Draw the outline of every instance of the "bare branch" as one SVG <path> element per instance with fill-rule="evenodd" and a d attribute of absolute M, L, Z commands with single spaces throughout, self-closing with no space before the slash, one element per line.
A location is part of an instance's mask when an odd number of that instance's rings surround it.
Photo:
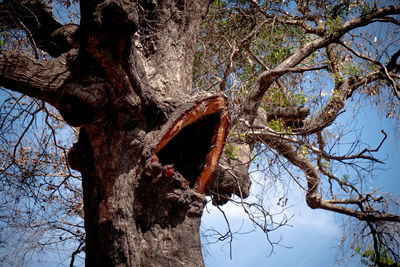
<path fill-rule="evenodd" d="M 374 20 L 381 18 L 385 18 L 389 15 L 393 15 L 400 14 L 400 7 L 398 4 L 397 6 L 391 5 L 393 6 L 388 6 L 380 8 L 375 10 L 369 14 L 355 18 L 344 23 L 342 27 L 338 32 L 340 36 L 356 28 L 362 27 L 374 22 Z"/>
<path fill-rule="evenodd" d="M 314 70 L 326 68 L 326 66 L 319 67 L 315 68 L 294 68 L 301 62 L 313 52 L 323 47 L 334 41 L 331 38 L 323 37 L 304 45 L 301 49 L 297 50 L 294 54 L 285 60 L 273 69 L 272 70 L 264 71 L 258 78 L 252 90 L 248 95 L 245 101 L 245 104 L 243 108 L 245 114 L 247 114 L 253 121 L 255 114 L 263 96 L 273 82 L 283 75 L 288 73 L 295 72 L 301 72 Z"/>
<path fill-rule="evenodd" d="M 337 117 L 340 113 L 344 106 L 348 98 L 350 98 L 355 90 L 362 85 L 364 85 L 377 80 L 382 77 L 381 71 L 376 72 L 372 72 L 366 75 L 359 77 L 354 76 L 347 78 L 343 81 L 337 84 L 334 92 L 320 114 L 314 118 L 310 120 L 304 120 L 304 126 L 300 129 L 298 129 L 298 133 L 306 135 L 310 134 L 315 133 L 332 124 Z"/>
<path fill-rule="evenodd" d="M 354 209 L 337 205 L 336 200 L 324 200 L 319 194 L 318 190 L 320 183 L 320 177 L 318 172 L 314 165 L 300 153 L 297 153 L 296 149 L 286 141 L 280 140 L 271 140 L 267 144 L 283 156 L 293 164 L 301 169 L 305 172 L 307 181 L 308 191 L 307 189 L 306 200 L 308 206 L 314 209 L 319 208 L 351 216 L 363 221 L 373 222 L 377 221 L 400 222 L 400 216 L 392 214 L 381 213 L 373 210 L 366 212 L 358 211 Z M 349 204 L 343 201 L 343 204 Z"/>
<path fill-rule="evenodd" d="M 32 56 L 25 54 L 21 54 L 2 50 L 4 51 L 0 51 L 0 85 L 10 89 L 47 102 L 56 107 L 58 106 L 57 100 L 58 98 L 58 90 L 64 83 L 70 73 L 67 69 L 65 59 L 62 59 L 54 61 L 42 61 L 34 59 Z"/>
<path fill-rule="evenodd" d="M 336 33 L 330 33 L 326 32 L 324 36 L 306 44 L 285 60 L 276 66 L 273 70 L 265 71 L 259 76 L 252 90 L 248 95 L 243 106 L 243 112 L 253 121 L 255 117 L 255 114 L 262 98 L 272 83 L 284 74 L 292 72 L 294 67 L 300 63 L 315 51 L 332 43 L 337 42 L 343 35 L 356 28 L 368 25 L 374 19 L 400 13 L 400 6 L 390 6 L 388 7 L 380 8 L 368 15 L 355 18 L 344 23 L 342 27 Z"/>
<path fill-rule="evenodd" d="M 235 42 L 231 45 L 231 52 L 229 58 L 228 66 L 226 68 L 224 72 L 223 78 L 219 86 L 221 91 L 224 91 L 225 89 L 227 79 L 233 67 L 233 63 L 243 45 L 249 42 L 257 33 L 264 24 L 268 22 L 268 20 L 264 20 L 261 24 L 254 28 L 244 39 L 239 41 L 240 42 L 233 41 Z"/>
<path fill-rule="evenodd" d="M 398 20 L 392 17 L 389 16 L 387 17 L 375 19 L 372 20 L 372 22 L 377 22 L 392 23 L 396 25 L 400 26 L 400 20 Z"/>
<path fill-rule="evenodd" d="M 384 137 L 381 141 L 377 148 L 373 149 L 369 149 L 365 148 L 357 154 L 353 155 L 337 156 L 331 155 L 323 150 L 323 146 L 319 149 L 305 141 L 292 137 L 288 137 L 288 132 L 277 132 L 273 130 L 267 126 L 256 125 L 254 126 L 247 126 L 251 129 L 246 133 L 247 141 L 251 143 L 263 142 L 268 139 L 279 139 L 287 141 L 291 143 L 302 145 L 318 156 L 328 160 L 336 160 L 342 162 L 349 160 L 358 159 L 370 160 L 379 163 L 383 164 L 385 163 L 370 155 L 365 155 L 365 153 L 370 152 L 377 152 L 387 137 L 387 134 L 382 130 Z M 290 135 L 296 135 L 296 133 L 290 133 Z M 302 133 L 297 133 L 298 135 L 302 135 Z M 319 133 L 317 131 L 317 136 Z"/>
<path fill-rule="evenodd" d="M 74 263 L 76 255 L 85 250 L 85 242 L 81 242 L 78 247 L 72 254 L 71 256 L 70 267 L 73 267 L 74 265 Z"/>
<path fill-rule="evenodd" d="M 71 24 L 63 25 L 53 16 L 50 8 L 46 6 L 45 2 L 41 1 L 29 1 L 31 0 L 17 1 L 6 0 L 0 3 L 0 13 L 1 17 L 0 22 L 0 27 L 4 29 L 20 29 L 25 31 L 33 44 L 44 51 L 48 52 L 52 57 L 57 57 L 73 48 L 78 48 L 78 37 L 77 35 L 78 25 Z"/>
<path fill-rule="evenodd" d="M 400 100 L 400 92 L 398 89 L 397 83 L 393 80 L 392 76 L 393 75 L 388 72 L 393 69 L 398 65 L 396 63 L 397 59 L 400 55 L 400 50 L 395 53 L 392 57 L 387 66 L 384 65 L 380 62 L 378 60 L 372 59 L 359 53 L 343 42 L 339 42 L 339 43 L 359 58 L 367 60 L 381 67 L 385 76 L 391 83 L 393 87 L 393 91 L 396 97 Z"/>

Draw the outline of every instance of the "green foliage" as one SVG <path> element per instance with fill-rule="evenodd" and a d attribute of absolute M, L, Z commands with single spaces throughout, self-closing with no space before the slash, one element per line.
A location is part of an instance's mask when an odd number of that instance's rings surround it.
<path fill-rule="evenodd" d="M 324 168 L 326 169 L 330 169 L 330 162 L 324 159 L 323 159 L 321 163 Z"/>
<path fill-rule="evenodd" d="M 299 153 L 303 155 L 303 156 L 307 156 L 309 154 L 308 150 L 306 146 L 301 146 L 299 149 Z"/>
<path fill-rule="evenodd" d="M 234 146 L 231 144 L 229 143 L 225 145 L 224 150 L 225 155 L 230 159 L 235 159 L 237 157 L 237 153 L 234 151 L 236 150 Z"/>
<path fill-rule="evenodd" d="M 234 47 L 241 50 L 245 47 L 238 47 L 238 42 L 246 37 L 252 29 L 254 24 L 254 19 L 249 19 L 243 14 L 231 8 L 231 6 L 236 4 L 229 1 L 215 1 L 210 5 L 208 14 L 203 23 L 198 44 L 198 48 L 195 55 L 193 77 L 194 87 L 199 90 L 216 90 L 221 80 L 226 79 L 226 87 L 231 87 L 233 80 L 228 78 L 230 73 L 234 73 L 243 81 L 249 85 L 257 75 L 254 75 L 256 70 L 248 60 L 248 56 L 245 51 L 241 51 L 232 59 L 239 64 L 233 64 L 230 72 L 226 73 L 227 77 L 224 77 L 226 69 L 230 67 L 231 56 Z M 237 42 L 231 42 L 231 40 L 237 40 Z"/>
<path fill-rule="evenodd" d="M 345 174 L 344 174 L 341 181 L 342 181 L 342 182 L 347 184 L 349 180 L 349 175 Z"/>
<path fill-rule="evenodd" d="M 300 30 L 296 26 L 280 25 L 271 25 L 272 28 L 260 32 L 259 36 L 261 41 L 259 47 L 263 49 L 264 53 L 261 55 L 265 62 L 267 66 L 272 66 L 276 65 L 281 62 L 292 54 L 298 45 L 299 46 L 303 42 L 304 36 Z"/>
<path fill-rule="evenodd" d="M 268 124 L 271 129 L 277 132 L 282 132 L 286 133 L 290 135 L 292 132 L 293 131 L 291 127 L 286 126 L 285 122 L 281 119 L 276 119 L 278 120 L 270 120 Z"/>
<path fill-rule="evenodd" d="M 355 63 L 349 60 L 347 60 L 343 67 L 343 73 L 350 76 L 360 76 L 362 72 L 361 67 Z"/>
<path fill-rule="evenodd" d="M 298 92 L 298 93 L 290 91 L 291 92 L 285 92 L 284 88 L 279 88 L 271 87 L 269 91 L 267 93 L 264 99 L 264 102 L 276 106 L 284 107 L 289 106 L 300 106 L 300 107 L 304 106 L 307 101 L 306 97 L 302 92 Z M 268 105 L 262 104 L 261 106 L 267 111 L 269 111 L 269 109 Z"/>
<path fill-rule="evenodd" d="M 242 1 L 213 1 L 202 27 L 197 51 L 195 55 L 193 77 L 194 88 L 198 90 L 219 90 L 220 82 L 224 81 L 225 89 L 229 88 L 231 93 L 241 97 L 245 96 L 255 82 L 257 77 L 267 68 L 274 67 L 292 54 L 295 50 L 306 42 L 306 36 L 300 27 L 295 25 L 284 25 L 271 21 L 265 21 L 265 17 L 260 13 L 255 12 L 254 6 Z M 263 5 L 281 5 L 268 2 L 258 3 Z M 255 32 L 250 39 L 246 39 L 251 32 Z"/>
<path fill-rule="evenodd" d="M 364 249 L 360 247 L 355 247 L 354 250 L 357 254 L 361 256 L 361 263 L 367 266 L 378 266 L 377 262 L 378 262 L 377 256 L 375 250 L 369 245 L 367 249 Z M 391 266 L 396 267 L 394 266 L 400 267 L 400 263 L 396 263 L 390 256 L 383 248 L 380 248 L 380 252 L 379 250 L 380 256 L 379 260 L 383 265 L 387 266 Z"/>
<path fill-rule="evenodd" d="M 0 49 L 3 48 L 4 45 L 8 35 L 7 32 L 1 32 L 0 35 Z"/>
<path fill-rule="evenodd" d="M 269 127 L 273 130 L 279 132 L 281 132 L 285 130 L 285 125 L 282 119 L 279 119 L 275 120 L 271 120 L 269 123 Z"/>
<path fill-rule="evenodd" d="M 270 62 L 274 65 L 280 62 L 292 54 L 292 48 L 290 47 L 280 47 L 276 50 L 272 50 L 268 56 L 267 57 Z"/>
<path fill-rule="evenodd" d="M 373 12 L 377 9 L 377 1 L 375 1 L 372 4 L 367 2 L 362 1 L 359 6 L 360 7 L 360 11 L 362 16 L 365 16 Z"/>
<path fill-rule="evenodd" d="M 338 36 L 340 30 L 341 30 L 343 22 L 340 16 L 337 16 L 333 19 L 328 19 L 327 22 L 326 27 L 328 32 L 332 34 L 334 36 Z"/>
<path fill-rule="evenodd" d="M 349 14 L 351 9 L 350 8 L 351 0 L 346 0 L 344 1 L 340 1 L 339 3 L 335 2 L 338 4 L 329 4 L 325 5 L 325 13 L 329 15 L 333 15 L 332 12 L 333 10 L 337 10 L 336 11 L 335 15 L 341 16 L 345 16 Z"/>

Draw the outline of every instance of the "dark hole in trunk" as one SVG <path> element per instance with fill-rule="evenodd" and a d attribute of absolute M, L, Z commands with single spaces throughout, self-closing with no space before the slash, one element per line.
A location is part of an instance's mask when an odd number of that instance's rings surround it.
<path fill-rule="evenodd" d="M 203 117 L 191 124 L 185 127 L 158 152 L 157 155 L 161 164 L 166 165 L 173 164 L 175 170 L 179 172 L 189 183 L 192 189 L 197 179 L 204 168 L 206 157 L 210 150 L 212 145 L 211 141 L 215 133 L 215 126 L 220 120 L 220 113 L 218 112 Z"/>

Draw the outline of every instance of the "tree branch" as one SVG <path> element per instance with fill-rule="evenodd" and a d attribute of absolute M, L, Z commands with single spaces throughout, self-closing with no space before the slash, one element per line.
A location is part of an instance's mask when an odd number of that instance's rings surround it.
<path fill-rule="evenodd" d="M 356 28 L 357 28 L 368 25 L 369 24 L 376 21 L 376 19 L 382 18 L 386 18 L 389 15 L 393 15 L 400 14 L 400 7 L 399 5 L 395 6 L 391 5 L 393 6 L 388 6 L 377 9 L 369 14 L 355 18 L 344 23 L 342 27 L 338 32 L 339 35 L 342 36 L 346 33 Z"/>
<path fill-rule="evenodd" d="M 352 76 L 337 84 L 334 92 L 320 114 L 314 118 L 310 120 L 304 120 L 304 126 L 300 129 L 298 129 L 298 133 L 306 135 L 310 134 L 315 133 L 332 124 L 337 117 L 340 113 L 344 106 L 347 100 L 359 86 L 367 84 L 376 80 L 383 77 L 381 71 L 376 71 L 360 77 Z"/>
<path fill-rule="evenodd" d="M 398 20 L 392 17 L 385 17 L 383 18 L 374 19 L 371 21 L 376 22 L 392 23 L 394 24 L 400 26 L 400 20 Z"/>
<path fill-rule="evenodd" d="M 377 152 L 380 148 L 387 137 L 387 134 L 382 130 L 384 136 L 377 148 L 373 149 L 368 149 L 366 148 L 357 154 L 344 156 L 335 156 L 329 154 L 321 148 L 319 149 L 316 147 L 303 140 L 292 137 L 287 137 L 288 133 L 286 132 L 277 132 L 271 129 L 270 127 L 259 124 L 257 119 L 254 126 L 250 126 L 247 121 L 243 123 L 252 130 L 246 133 L 247 141 L 252 144 L 268 139 L 281 139 L 287 141 L 291 143 L 297 144 L 305 147 L 320 157 L 329 160 L 334 160 L 342 162 L 349 160 L 360 159 L 368 160 L 383 164 L 383 162 L 374 157 L 369 155 L 365 155 L 365 153 L 370 152 Z M 290 133 L 290 135 L 296 135 L 294 134 Z M 316 133 L 319 134 L 319 132 Z"/>
<path fill-rule="evenodd" d="M 265 144 L 274 149 L 290 162 L 304 171 L 307 181 L 307 186 L 306 201 L 309 207 L 313 209 L 319 208 L 351 216 L 363 221 L 372 222 L 381 221 L 396 222 L 400 222 L 400 216 L 392 214 L 381 213 L 377 211 L 373 210 L 366 212 L 359 211 L 351 208 L 337 205 L 339 203 L 335 200 L 327 200 L 322 198 L 319 194 L 318 190 L 320 183 L 320 177 L 316 168 L 305 156 L 300 153 L 297 153 L 296 149 L 286 141 L 282 140 L 278 140 L 270 140 Z M 355 200 L 348 200 L 346 201 L 342 200 L 340 204 L 348 204 Z"/>
<path fill-rule="evenodd" d="M 255 118 L 257 110 L 262 98 L 272 83 L 284 74 L 292 72 L 290 69 L 296 66 L 315 51 L 332 43 L 339 41 L 342 36 L 350 31 L 359 27 L 365 26 L 373 22 L 374 19 L 386 17 L 386 16 L 400 13 L 400 6 L 388 6 L 376 10 L 368 15 L 355 18 L 344 23 L 342 27 L 333 33 L 325 31 L 325 34 L 321 37 L 313 41 L 306 44 L 285 60 L 279 64 L 272 70 L 264 71 L 258 78 L 253 88 L 247 97 L 242 108 L 244 113 L 249 118 L 251 123 Z"/>
<path fill-rule="evenodd" d="M 6 87 L 6 88 L 47 102 L 56 107 L 58 106 L 58 89 L 63 85 L 65 80 L 69 77 L 70 73 L 67 69 L 64 57 L 54 61 L 41 61 L 33 58 L 33 56 L 26 54 L 13 53 L 9 51 L 0 50 L 0 86 Z"/>
<path fill-rule="evenodd" d="M 49 53 L 53 57 L 57 57 L 73 48 L 78 48 L 78 38 L 77 33 L 79 26 L 72 24 L 62 25 L 52 14 L 51 9 L 42 1 L 25 0 L 21 1 L 10 0 L 6 0 L 0 3 L 0 27 L 3 29 L 19 29 L 25 31 L 29 37 L 34 40 L 34 44 L 39 48 Z"/>
<path fill-rule="evenodd" d="M 260 103 L 262 98 L 272 83 L 278 79 L 278 78 L 287 73 L 293 72 L 296 68 L 293 68 L 301 62 L 313 52 L 333 42 L 333 38 L 323 37 L 308 43 L 298 50 L 292 55 L 275 67 L 274 69 L 265 71 L 259 76 L 253 88 L 246 98 L 243 108 L 244 113 L 250 118 L 250 121 L 254 120 L 257 109 Z"/>

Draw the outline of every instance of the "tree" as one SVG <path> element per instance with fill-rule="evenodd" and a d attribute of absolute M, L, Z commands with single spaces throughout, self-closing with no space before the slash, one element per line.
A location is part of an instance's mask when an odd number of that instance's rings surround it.
<path fill-rule="evenodd" d="M 54 204 L 58 199 L 74 213 L 79 216 L 79 192 L 69 180 L 78 176 L 71 168 L 80 172 L 82 179 L 85 240 L 81 239 L 83 231 L 73 231 L 73 236 L 81 238 L 80 244 L 74 255 L 84 249 L 86 265 L 203 266 L 199 233 L 200 220 L 207 194 L 216 206 L 231 201 L 239 203 L 252 220 L 267 233 L 286 222 L 275 223 L 259 203 L 246 203 L 251 183 L 248 170 L 256 155 L 264 155 L 264 173 L 290 174 L 295 182 L 305 191 L 307 204 L 312 208 L 325 209 L 354 218 L 361 223 L 362 234 L 358 251 L 374 249 L 373 263 L 382 267 L 385 262 L 399 262 L 399 228 L 398 201 L 363 190 L 364 176 L 382 161 L 373 156 L 387 137 L 386 132 L 376 147 L 362 148 L 357 139 L 346 154 L 336 154 L 335 147 L 340 144 L 331 137 L 336 133 L 332 124 L 343 111 L 349 99 L 358 100 L 371 99 L 374 103 L 385 104 L 383 110 L 390 118 L 399 119 L 399 34 L 378 42 L 379 32 L 364 34 L 376 25 L 389 25 L 398 33 L 400 6 L 360 1 L 211 1 L 202 0 L 180 1 L 83 1 L 79 2 L 80 24 L 60 23 L 52 13 L 52 2 L 3 0 L 0 4 L 2 34 L 0 56 L 0 85 L 9 90 L 21 93 L 34 99 L 33 104 L 21 105 L 19 99 L 4 103 L 5 114 L 14 114 L 16 106 L 31 117 L 14 143 L 9 142 L 13 135 L 8 116 L 2 117 L 5 143 L 13 147 L 11 154 L 6 145 L 2 156 L 8 163 L 1 170 L 8 189 L 18 179 L 16 190 L 31 188 L 43 189 L 40 184 L 33 185 L 35 176 L 42 176 L 51 195 L 46 199 Z M 67 153 L 55 140 L 30 168 L 22 168 L 26 162 L 34 163 L 32 155 L 20 144 L 38 116 L 48 127 L 51 138 L 57 134 L 56 123 L 60 120 L 80 131 L 78 140 Z M 62 155 L 60 159 L 46 162 L 59 162 L 68 157 L 68 165 L 59 165 L 61 183 L 74 201 L 69 202 L 46 176 L 56 167 L 40 165 L 42 172 L 38 174 L 38 162 L 43 163 L 52 155 L 46 152 Z M 338 177 L 334 171 L 339 164 L 357 171 Z M 304 181 L 292 175 L 297 169 L 303 171 Z M 45 199 L 45 194 L 32 194 L 36 201 Z M 56 5 L 71 6 L 71 1 L 58 1 Z M 322 88 L 332 88 L 329 98 Z M 37 143 L 44 144 L 49 139 L 44 137 Z M 60 119 L 54 109 L 62 115 Z"/>

